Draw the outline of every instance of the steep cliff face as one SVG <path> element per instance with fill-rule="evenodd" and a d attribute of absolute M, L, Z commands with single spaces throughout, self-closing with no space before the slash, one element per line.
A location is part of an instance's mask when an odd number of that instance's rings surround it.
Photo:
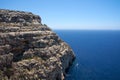
<path fill-rule="evenodd" d="M 63 41 L 52 31 L 46 25 L 42 25 L 41 20 L 41 18 L 37 15 L 32 14 L 32 13 L 20 11 L 4 10 L 0 10 L 0 80 L 62 80 L 64 79 L 65 71 L 70 65 L 73 61 L 75 57 L 73 52 L 71 48 Z"/>

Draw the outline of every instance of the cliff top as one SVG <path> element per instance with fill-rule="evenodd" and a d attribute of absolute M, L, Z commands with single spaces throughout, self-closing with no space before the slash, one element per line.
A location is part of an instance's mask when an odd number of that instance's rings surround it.
<path fill-rule="evenodd" d="M 40 17 L 37 15 L 35 15 L 30 12 L 19 11 L 9 10 L 0 9 L 0 33 L 11 32 L 19 32 L 23 31 L 21 32 L 28 31 L 38 31 L 36 30 L 42 31 L 49 30 L 51 29 L 46 26 L 48 25 L 43 25 L 41 22 L 41 17 Z"/>
<path fill-rule="evenodd" d="M 0 22 L 13 23 L 28 23 L 26 22 L 36 24 L 41 24 L 41 18 L 37 15 L 35 15 L 30 12 L 19 11 L 9 10 L 0 9 Z"/>

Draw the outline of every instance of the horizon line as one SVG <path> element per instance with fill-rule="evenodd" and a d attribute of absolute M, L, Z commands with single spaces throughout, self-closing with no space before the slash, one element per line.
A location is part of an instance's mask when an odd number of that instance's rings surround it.
<path fill-rule="evenodd" d="M 116 31 L 120 31 L 120 29 L 56 29 L 50 28 L 53 30 L 105 30 Z"/>

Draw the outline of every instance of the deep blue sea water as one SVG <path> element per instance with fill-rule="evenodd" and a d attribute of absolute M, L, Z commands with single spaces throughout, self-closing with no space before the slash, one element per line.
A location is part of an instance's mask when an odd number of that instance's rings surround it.
<path fill-rule="evenodd" d="M 68 72 L 66 78 L 66 80 L 120 80 L 120 31 L 106 30 L 100 31 L 102 30 L 55 30 L 56 33 L 65 41 L 70 45 L 74 52 L 76 56 L 76 60 L 75 61 Z"/>

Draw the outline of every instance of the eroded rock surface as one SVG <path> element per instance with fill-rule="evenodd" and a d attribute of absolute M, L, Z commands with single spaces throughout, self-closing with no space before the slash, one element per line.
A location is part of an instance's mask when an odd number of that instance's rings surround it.
<path fill-rule="evenodd" d="M 1 9 L 0 12 L 0 80 L 64 80 L 65 72 L 66 70 L 70 65 L 73 61 L 75 57 L 73 52 L 71 48 L 63 41 L 49 28 L 41 23 L 41 18 L 37 15 L 35 15 L 29 12 L 18 11 L 6 10 Z"/>

